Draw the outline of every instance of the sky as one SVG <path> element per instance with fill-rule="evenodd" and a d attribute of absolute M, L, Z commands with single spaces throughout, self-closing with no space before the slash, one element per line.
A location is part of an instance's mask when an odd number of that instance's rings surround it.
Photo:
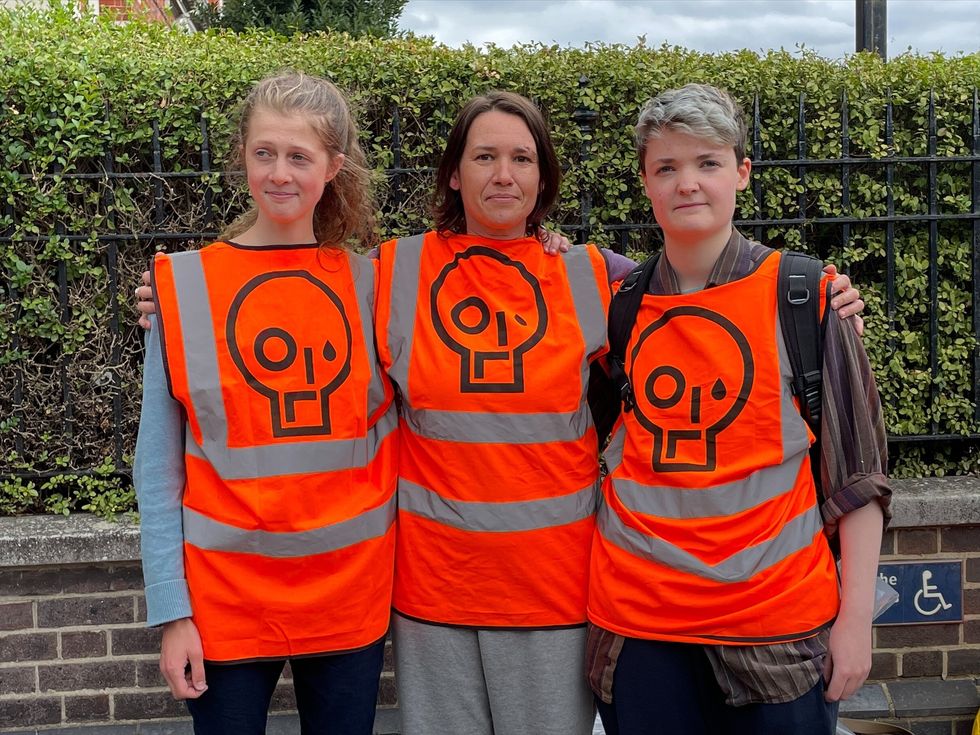
<path fill-rule="evenodd" d="M 589 42 L 636 45 L 642 35 L 648 47 L 658 47 L 665 43 L 703 52 L 733 51 L 745 48 L 755 51 L 783 48 L 793 52 L 800 44 L 822 56 L 837 59 L 855 51 L 855 0 L 409 0 L 399 22 L 400 29 L 430 36 L 447 46 L 459 46 L 468 41 L 478 46 L 490 43 L 506 47 L 520 43 L 536 42 L 580 47 Z M 911 50 L 924 54 L 939 52 L 949 55 L 980 52 L 980 0 L 887 0 L 887 50 L 890 58 Z"/>

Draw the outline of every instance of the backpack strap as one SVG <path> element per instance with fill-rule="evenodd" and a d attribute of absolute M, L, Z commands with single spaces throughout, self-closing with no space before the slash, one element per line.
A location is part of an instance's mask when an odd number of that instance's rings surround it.
<path fill-rule="evenodd" d="M 648 292 L 653 273 L 660 256 L 659 253 L 650 257 L 631 271 L 612 300 L 610 306 L 608 324 L 610 350 L 608 358 L 611 378 L 615 385 L 620 400 L 626 411 L 632 410 L 634 403 L 633 393 L 625 368 L 625 357 L 626 347 L 635 322 L 644 295 Z"/>
<path fill-rule="evenodd" d="M 822 261 L 798 252 L 783 251 L 780 259 L 777 290 L 778 298 L 777 308 L 782 332 L 793 374 L 792 391 L 799 401 L 802 415 L 816 437 L 820 437 L 821 402 L 822 398 L 823 332 L 820 310 L 820 296 Z"/>

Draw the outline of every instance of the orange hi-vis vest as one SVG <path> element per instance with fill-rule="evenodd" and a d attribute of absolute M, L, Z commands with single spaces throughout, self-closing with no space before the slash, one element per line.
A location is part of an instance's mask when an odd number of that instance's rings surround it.
<path fill-rule="evenodd" d="M 597 440 L 586 401 L 590 360 L 605 352 L 609 288 L 603 256 L 592 246 L 576 247 L 561 257 L 545 255 L 537 239 L 497 241 L 470 235 L 446 235 L 430 233 L 381 245 L 377 320 L 379 355 L 402 397 L 398 492 L 399 501 L 394 608 L 404 615 L 435 623 L 481 627 L 552 627 L 584 624 L 588 562 L 598 487 Z"/>
<path fill-rule="evenodd" d="M 693 294 L 664 296 L 645 295 L 627 346 L 625 367 L 635 395 L 635 407 L 621 416 L 605 455 L 610 473 L 604 480 L 590 570 L 589 617 L 598 626 L 629 637 L 707 644 L 752 644 L 790 641 L 809 637 L 834 618 L 840 605 L 835 564 L 824 533 L 808 452 L 813 438 L 790 391 L 791 369 L 777 321 L 776 301 L 779 254 L 774 252 L 748 277 Z"/>
<path fill-rule="evenodd" d="M 388 627 L 393 574 L 397 419 L 391 387 L 376 362 L 372 320 L 376 273 L 375 264 L 360 256 L 308 246 L 245 247 L 221 241 L 199 251 L 156 256 L 152 269 L 170 392 L 186 411 L 185 461 L 186 482 L 183 494 L 184 557 L 193 613 L 208 661 L 227 661 L 345 651 L 367 646 L 383 637 Z"/>

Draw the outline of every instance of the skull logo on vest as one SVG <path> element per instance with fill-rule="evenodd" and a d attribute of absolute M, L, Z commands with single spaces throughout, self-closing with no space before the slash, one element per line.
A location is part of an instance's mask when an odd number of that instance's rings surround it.
<path fill-rule="evenodd" d="M 460 393 L 523 393 L 525 388 L 525 355 L 544 337 L 548 324 L 548 313 L 540 283 L 523 265 L 491 247 L 474 246 L 456 255 L 442 270 L 431 287 L 430 302 L 433 326 L 439 338 L 460 359 Z"/>
<path fill-rule="evenodd" d="M 652 466 L 655 472 L 712 472 L 716 468 L 718 435 L 735 421 L 747 402 L 754 381 L 754 361 L 748 340 L 736 325 L 719 313 L 697 306 L 682 306 L 669 309 L 642 331 L 630 354 L 629 377 L 634 388 L 636 420 L 653 435 Z"/>
<path fill-rule="evenodd" d="M 342 301 L 330 287 L 305 271 L 284 271 L 257 276 L 244 285 L 235 296 L 226 321 L 226 336 L 231 357 L 249 386 L 267 399 L 272 437 L 331 435 L 330 397 L 346 380 L 351 370 L 352 332 Z"/>

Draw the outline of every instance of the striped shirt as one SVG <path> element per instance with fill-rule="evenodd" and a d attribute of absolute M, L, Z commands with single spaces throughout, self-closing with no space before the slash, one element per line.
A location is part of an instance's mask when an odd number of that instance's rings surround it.
<path fill-rule="evenodd" d="M 824 339 L 820 477 L 821 481 L 821 510 L 827 536 L 835 536 L 840 517 L 871 502 L 881 503 L 886 525 L 890 517 L 891 491 L 886 481 L 887 447 L 881 405 L 867 356 L 856 332 L 836 318 L 828 318 Z M 778 703 L 792 701 L 809 691 L 821 677 L 829 639 L 829 625 L 812 638 L 787 643 L 745 646 L 733 645 L 701 645 L 728 704 L 736 706 L 754 703 Z M 590 687 L 604 702 L 611 703 L 613 674 L 625 638 L 590 623 L 586 664 Z M 705 289 L 731 282 L 750 275 L 773 249 L 747 239 L 733 228 L 732 235 L 710 273 Z M 675 295 L 681 293 L 677 276 L 666 256 L 661 257 L 652 275 L 649 293 L 656 295 Z"/>

